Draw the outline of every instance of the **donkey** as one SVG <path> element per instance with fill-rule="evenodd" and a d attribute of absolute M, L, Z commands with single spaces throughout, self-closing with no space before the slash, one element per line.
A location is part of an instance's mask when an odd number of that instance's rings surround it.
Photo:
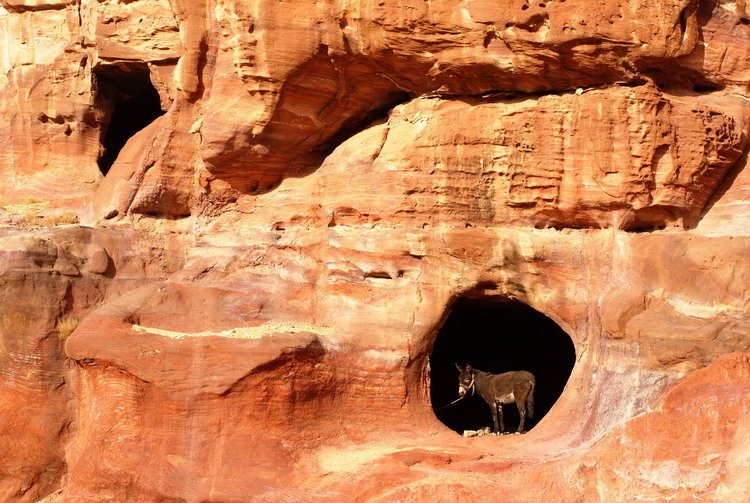
<path fill-rule="evenodd" d="M 522 433 L 524 429 L 525 418 L 534 416 L 534 397 L 535 379 L 533 375 L 526 371 L 516 371 L 499 374 L 493 374 L 474 369 L 468 363 L 464 367 L 454 364 L 459 371 L 459 394 L 462 399 L 467 393 L 476 391 L 485 401 L 491 409 L 495 434 L 504 433 L 505 428 L 503 420 L 502 405 L 515 402 L 520 416 L 520 423 L 516 433 Z"/>

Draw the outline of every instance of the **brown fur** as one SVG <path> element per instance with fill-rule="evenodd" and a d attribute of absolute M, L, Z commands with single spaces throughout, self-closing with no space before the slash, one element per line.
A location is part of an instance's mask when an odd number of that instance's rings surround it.
<path fill-rule="evenodd" d="M 523 433 L 526 417 L 532 418 L 534 411 L 534 397 L 535 377 L 527 371 L 506 372 L 501 374 L 493 374 L 474 369 L 468 364 L 463 367 L 456 365 L 460 372 L 459 378 L 460 394 L 476 391 L 485 401 L 491 409 L 495 433 L 504 433 L 504 426 L 502 408 L 503 404 L 515 403 L 519 411 L 520 423 L 517 432 Z"/>

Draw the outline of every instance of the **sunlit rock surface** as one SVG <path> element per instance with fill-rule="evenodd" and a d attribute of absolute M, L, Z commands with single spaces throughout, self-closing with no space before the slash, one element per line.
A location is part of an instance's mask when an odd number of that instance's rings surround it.
<path fill-rule="evenodd" d="M 750 488 L 746 467 L 750 450 L 750 292 L 750 176 L 746 170 L 750 113 L 750 5 L 731 0 L 641 0 L 562 1 L 273 2 L 264 0 L 0 1 L 0 454 L 0 501 L 261 501 L 471 501 L 610 501 L 665 500 L 745 501 Z M 431 350 L 455 302 L 460 298 L 523 302 L 561 326 L 575 345 L 576 364 L 556 404 L 524 435 L 462 437 L 437 419 L 430 396 Z M 486 329 L 503 338 L 503 325 Z"/>

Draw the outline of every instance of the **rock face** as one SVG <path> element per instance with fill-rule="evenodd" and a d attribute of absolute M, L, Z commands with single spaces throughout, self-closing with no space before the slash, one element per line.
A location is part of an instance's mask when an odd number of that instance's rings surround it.
<path fill-rule="evenodd" d="M 518 0 L 335 2 L 240 0 L 32 1 L 0 0 L 0 148 L 0 453 L 0 501 L 470 501 L 608 501 L 667 500 L 745 501 L 750 485 L 745 468 L 750 447 L 750 177 L 746 168 L 750 127 L 750 7 L 738 0 L 604 0 L 586 3 Z M 558 324 L 575 346 L 575 364 L 559 399 L 526 436 L 461 436 L 439 421 L 431 403 L 432 350 L 458 299 L 526 304 Z M 485 351 L 477 334 L 465 334 L 469 353 Z M 504 337 L 502 324 L 481 337 Z M 528 333 L 530 359 L 539 335 Z"/>

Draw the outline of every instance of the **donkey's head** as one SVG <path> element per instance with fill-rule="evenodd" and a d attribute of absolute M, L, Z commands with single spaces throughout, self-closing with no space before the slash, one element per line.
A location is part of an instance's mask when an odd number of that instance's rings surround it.
<path fill-rule="evenodd" d="M 475 371 L 469 363 L 464 366 L 460 366 L 457 362 L 455 365 L 459 372 L 459 390 L 458 392 L 460 397 L 464 397 L 469 391 L 473 392 L 474 388 L 475 380 Z"/>

